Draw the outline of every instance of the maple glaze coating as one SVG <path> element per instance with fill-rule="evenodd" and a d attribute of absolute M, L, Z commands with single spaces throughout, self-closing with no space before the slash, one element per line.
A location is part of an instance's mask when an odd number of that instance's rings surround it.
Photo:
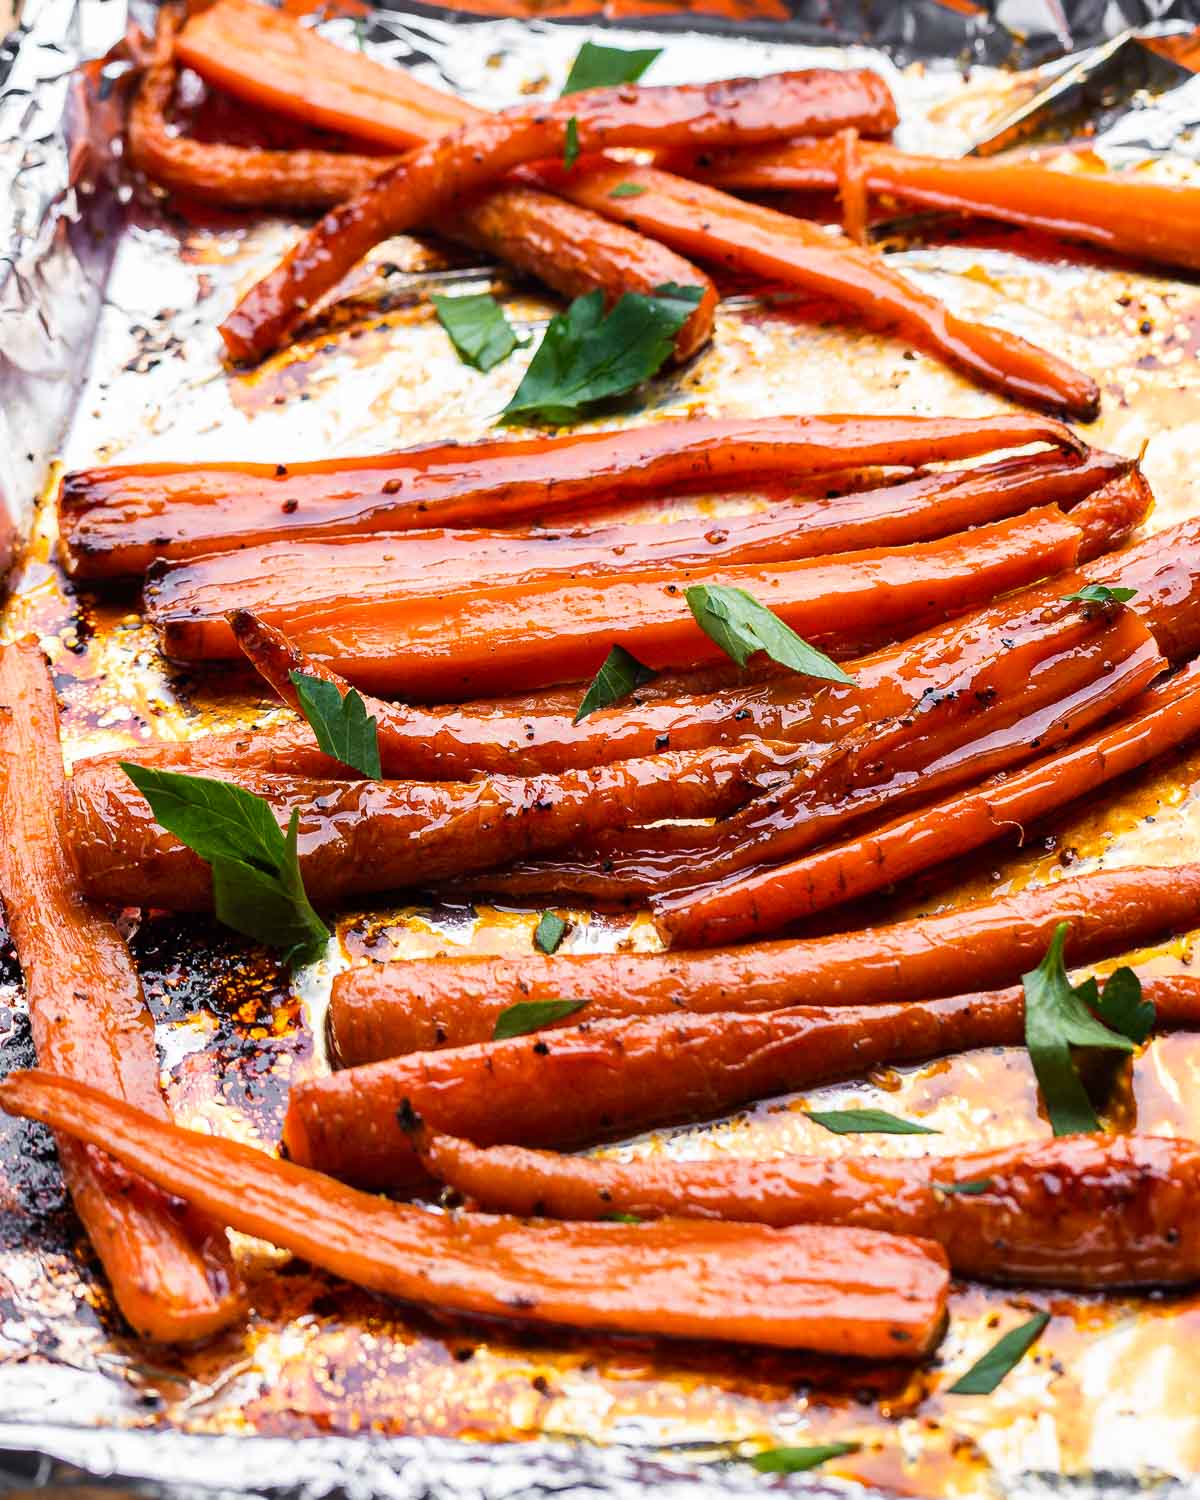
<path fill-rule="evenodd" d="M 787 939 L 696 952 L 528 955 L 518 957 L 464 956 L 449 960 L 412 959 L 351 969 L 334 979 L 328 1023 L 334 1052 L 346 1066 L 447 1046 L 487 1041 L 501 1012 L 514 1003 L 564 997 L 588 1001 L 586 1009 L 561 1025 L 578 1024 L 579 1019 L 629 1018 L 915 1001 L 1011 982 L 1040 961 L 1059 922 L 1068 923 L 1067 958 L 1073 966 L 1127 951 L 1170 933 L 1189 930 L 1200 922 L 1200 863 L 1173 867 L 1139 867 L 1086 875 L 930 916 L 812 939 Z"/>
<path fill-rule="evenodd" d="M 1141 173 L 1104 170 L 1096 157 L 1091 170 L 1061 171 L 1027 156 L 1007 153 L 994 157 L 943 158 L 914 155 L 885 144 L 861 142 L 856 150 L 868 191 L 905 203 L 1007 222 L 1094 244 L 1116 253 L 1195 269 L 1200 267 L 1200 196 L 1195 187 L 1149 179 Z M 839 185 L 838 148 L 834 142 L 816 141 L 719 151 L 688 161 L 672 158 L 672 169 L 724 189 L 739 192 L 832 190 Z"/>
<path fill-rule="evenodd" d="M 299 811 L 298 861 L 307 893 L 315 904 L 333 905 L 349 897 L 434 882 L 505 861 L 515 851 L 555 848 L 603 827 L 674 817 L 706 817 L 728 812 L 780 777 L 781 756 L 752 742 L 746 746 L 677 753 L 550 776 L 436 783 L 314 779 L 232 768 L 224 778 L 267 800 L 285 828 L 292 808 Z M 78 765 L 71 780 L 64 826 L 84 885 L 92 896 L 109 904 L 197 911 L 212 908 L 209 865 L 155 822 L 147 804 L 114 757 Z"/>
<path fill-rule="evenodd" d="M 53 683 L 37 645 L 28 642 L 5 646 L 0 652 L 0 883 L 10 933 L 22 969 L 33 1041 L 40 1064 L 123 1097 L 164 1122 L 168 1113 L 161 1092 L 153 1021 L 128 949 L 110 917 L 85 902 L 59 827 L 65 792 Z M 223 1232 L 206 1218 L 182 1215 L 161 1192 L 119 1168 L 100 1152 L 59 1136 L 59 1155 L 72 1202 L 106 1271 L 117 1306 L 138 1335 L 160 1342 L 202 1339 L 237 1319 L 243 1311 L 242 1291 Z"/>
<path fill-rule="evenodd" d="M 744 1342 L 865 1357 L 919 1359 L 937 1341 L 944 1323 L 948 1277 L 944 1252 L 931 1242 L 858 1230 L 797 1229 L 667 1219 L 643 1227 L 620 1224 L 527 1225 L 513 1218 L 471 1213 L 444 1215 L 362 1193 L 238 1142 L 188 1131 L 147 1116 L 91 1088 L 41 1072 L 13 1073 L 0 1087 L 0 1106 L 75 1134 L 231 1227 L 289 1250 L 312 1263 L 371 1291 L 450 1312 L 535 1324 Z"/>
<path fill-rule="evenodd" d="M 303 650 L 305 620 L 330 614 L 340 602 L 442 594 L 467 587 L 518 586 L 551 578 L 600 577 L 673 565 L 684 568 L 788 560 L 879 546 L 909 545 L 1021 513 L 1035 504 L 1071 507 L 1071 520 L 1083 533 L 1080 558 L 1110 549 L 1140 522 L 1148 505 L 1127 460 L 1093 450 L 1082 461 L 1051 451 L 853 492 L 775 500 L 760 511 L 655 522 L 566 516 L 562 527 L 417 531 L 325 540 L 282 540 L 198 556 L 190 561 L 152 565 L 143 592 L 144 615 L 157 628 L 164 653 L 175 660 L 213 660 L 241 654 L 225 616 L 233 609 L 249 609 L 289 635 Z M 353 660 L 328 663 L 339 673 L 354 675 Z"/>
<path fill-rule="evenodd" d="M 519 522 L 557 515 L 619 496 L 627 500 L 664 493 L 703 492 L 768 480 L 787 482 L 854 467 L 896 467 L 974 457 L 1003 448 L 1041 442 L 1082 459 L 1087 450 L 1071 430 L 1053 420 L 1020 414 L 984 418 L 809 416 L 727 419 L 674 419 L 621 431 L 421 446 L 390 454 L 302 463 L 158 463 L 102 467 L 65 474 L 59 492 L 60 549 L 67 569 L 76 577 L 109 578 L 140 575 L 158 558 L 179 559 L 210 551 L 282 539 Z"/>
<path fill-rule="evenodd" d="M 705 263 L 752 273 L 770 283 L 796 285 L 851 309 L 870 326 L 895 328 L 902 336 L 930 350 L 973 379 L 1027 404 L 1087 421 L 1098 415 L 1100 397 L 1096 382 L 1055 355 L 1014 334 L 960 317 L 908 280 L 873 249 L 835 238 L 814 224 L 648 167 L 588 158 L 568 173 L 554 168 L 539 168 L 538 181 L 574 202 L 617 219 Z M 627 180 L 646 190 L 637 196 L 611 199 L 612 188 Z"/>
<path fill-rule="evenodd" d="M 1140 1135 L 1081 1136 L 950 1157 L 933 1156 L 916 1159 L 787 1157 L 765 1160 L 670 1161 L 656 1158 L 621 1163 L 504 1146 L 483 1149 L 461 1140 L 432 1134 L 421 1143 L 422 1160 L 431 1174 L 489 1210 L 580 1221 L 624 1213 L 648 1220 L 663 1214 L 784 1226 L 799 1223 L 862 1227 L 927 1237 L 944 1246 L 955 1274 L 995 1281 L 1089 1289 L 1184 1285 L 1200 1279 L 1200 1223 L 1193 1209 L 1200 1189 L 1200 1147 L 1189 1141 Z M 939 1192 L 938 1185 L 986 1183 L 980 1193 Z"/>

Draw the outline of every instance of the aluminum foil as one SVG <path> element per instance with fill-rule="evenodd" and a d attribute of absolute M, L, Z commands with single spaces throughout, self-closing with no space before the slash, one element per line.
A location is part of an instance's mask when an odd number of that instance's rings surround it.
<path fill-rule="evenodd" d="M 1037 1496 L 1051 1492 L 1200 1494 L 1199 1297 L 1079 1299 L 958 1287 L 938 1363 L 918 1373 L 773 1354 L 462 1327 L 385 1305 L 246 1240 L 237 1249 L 255 1294 L 250 1324 L 200 1351 L 151 1351 L 123 1335 L 65 1201 L 46 1133 L 0 1119 L 0 1485 L 179 1495 L 442 1496 L 612 1495 L 803 1488 L 816 1495 L 874 1493 Z M 181 212 L 121 180 L 117 127 L 129 67 L 122 0 L 34 0 L 0 58 L 0 491 L 24 548 L 12 578 L 2 633 L 36 632 L 54 664 L 69 758 L 155 736 L 187 736 L 263 713 L 253 684 L 230 672 L 217 684 L 166 669 L 130 598 L 72 590 L 53 562 L 53 510 L 34 507 L 56 470 L 122 458 L 317 457 L 483 433 L 518 379 L 526 353 L 484 376 L 460 365 L 427 310 L 430 286 L 496 286 L 514 320 L 536 332 L 554 306 L 540 291 L 413 238 L 389 242 L 349 291 L 347 316 L 249 376 L 223 373 L 215 324 L 232 299 L 295 235 L 287 220 Z M 1005 0 L 988 13 L 963 4 L 738 3 L 634 17 L 627 1 L 594 18 L 537 22 L 399 6 L 323 23 L 329 33 L 491 107 L 559 87 L 582 36 L 617 29 L 628 44 L 665 43 L 650 79 L 665 82 L 820 63 L 869 64 L 886 73 L 901 102 L 903 144 L 953 154 L 1032 131 L 1091 126 L 1100 153 L 1170 175 L 1189 172 L 1200 102 L 1186 47 L 1200 6 Z M 523 912 L 443 903 L 343 914 L 332 954 L 292 983 L 273 961 L 198 921 L 146 922 L 131 937 L 160 1035 L 164 1085 L 179 1120 L 272 1147 L 292 1077 L 323 1069 L 320 1017 L 334 970 L 373 958 L 460 949 L 526 951 L 534 916 Z M 1049 343 L 1104 380 L 1106 406 L 1094 440 L 1144 458 L 1159 501 L 1153 528 L 1200 511 L 1200 295 L 1193 285 L 1011 233 L 924 221 L 894 259 L 956 306 Z M 714 346 L 686 370 L 654 382 L 640 417 L 823 409 L 979 413 L 1002 405 L 904 344 L 815 317 L 798 299 L 766 302 L 743 293 L 722 303 Z M 761 1106 L 715 1125 L 641 1139 L 610 1150 L 683 1156 L 847 1149 L 806 1121 L 800 1102 L 881 1103 L 937 1126 L 937 1138 L 878 1137 L 853 1149 L 950 1151 L 1044 1134 L 1024 1058 L 1001 1052 L 968 1056 Z M 956 902 L 1101 866 L 1189 858 L 1200 835 L 1200 755 L 1162 765 L 1012 851 L 970 863 L 950 889 L 913 888 L 891 910 Z M 1128 1087 L 1142 1129 L 1200 1135 L 1200 1038 L 1159 1038 L 1138 1060 Z M 1043 1347 L 991 1399 L 954 1402 L 938 1390 L 995 1338 L 994 1321 L 1035 1306 L 1055 1314 Z M 859 1439 L 863 1450 L 821 1475 L 771 1480 L 739 1461 L 761 1445 Z M 17 971 L 0 949 L 0 1068 L 31 1061 Z M 577 915 L 568 946 L 653 945 L 649 924 Z M 1186 937 L 1145 957 L 1164 970 L 1192 960 Z M 80 85 L 75 65 L 104 57 Z"/>

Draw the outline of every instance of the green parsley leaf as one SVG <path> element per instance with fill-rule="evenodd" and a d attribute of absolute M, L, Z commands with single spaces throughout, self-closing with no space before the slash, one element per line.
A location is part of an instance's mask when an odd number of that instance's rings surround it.
<path fill-rule="evenodd" d="M 573 116 L 568 119 L 566 126 L 563 153 L 563 165 L 568 171 L 573 168 L 580 155 L 580 145 L 578 133 L 578 120 Z"/>
<path fill-rule="evenodd" d="M 1093 978 L 1076 987 L 1070 985 L 1062 956 L 1069 926 L 1066 922 L 1057 925 L 1045 958 L 1036 969 L 1022 976 L 1025 995 L 1025 1041 L 1055 1136 L 1099 1131 L 1099 1120 L 1076 1069 L 1070 1047 L 1077 1046 L 1129 1052 L 1135 1048 L 1132 1040 L 1105 1027 L 1089 1007 L 1098 1004 L 1097 982 Z"/>
<path fill-rule="evenodd" d="M 638 81 L 664 49 L 628 49 L 608 47 L 585 40 L 574 60 L 561 93 L 564 96 L 590 88 L 612 86 Z"/>
<path fill-rule="evenodd" d="M 1005 1335 L 947 1390 L 949 1394 L 984 1395 L 992 1393 L 1038 1339 L 1050 1320 L 1050 1314 L 1041 1312 Z"/>
<path fill-rule="evenodd" d="M 588 1003 L 587 999 L 579 1000 L 552 999 L 541 1001 L 519 1002 L 508 1007 L 498 1016 L 493 1033 L 493 1040 L 505 1040 L 535 1032 L 544 1026 L 573 1014 Z"/>
<path fill-rule="evenodd" d="M 803 1447 L 781 1447 L 765 1450 L 753 1456 L 749 1461 L 752 1467 L 763 1473 L 796 1473 L 810 1470 L 834 1458 L 857 1452 L 861 1445 L 854 1442 L 832 1442 L 826 1444 Z"/>
<path fill-rule="evenodd" d="M 900 1118 L 884 1110 L 876 1108 L 852 1108 L 843 1110 L 821 1111 L 806 1111 L 808 1118 L 835 1134 L 883 1133 L 888 1134 L 937 1134 L 939 1131 Z"/>
<path fill-rule="evenodd" d="M 509 357 L 516 348 L 525 346 L 530 339 L 519 337 L 507 320 L 498 302 L 489 293 L 456 296 L 433 295 L 431 300 L 435 307 L 438 320 L 449 336 L 461 360 L 485 373 Z"/>
<path fill-rule="evenodd" d="M 1081 602 L 1108 605 L 1124 603 L 1135 597 L 1138 591 L 1134 588 L 1091 583 L 1075 592 L 1062 597 L 1063 602 Z"/>
<path fill-rule="evenodd" d="M 219 920 L 240 933 L 283 951 L 288 961 L 310 962 L 319 956 L 331 935 L 308 901 L 298 864 L 298 812 L 293 809 L 285 837 L 268 802 L 234 785 L 211 779 L 121 762 L 122 768 L 146 799 L 157 822 L 209 863 L 212 868 L 215 912 Z"/>
<path fill-rule="evenodd" d="M 758 650 L 764 650 L 770 658 L 804 675 L 851 685 L 854 680 L 826 655 L 808 644 L 776 615 L 741 588 L 717 585 L 695 585 L 685 589 L 685 598 L 694 617 L 704 632 L 742 668 Z"/>
<path fill-rule="evenodd" d="M 647 192 L 647 187 L 633 182 L 627 181 L 619 184 L 610 191 L 607 196 L 611 199 L 620 199 L 641 196 Z"/>
<path fill-rule="evenodd" d="M 640 1217 L 634 1214 L 626 1212 L 616 1212 L 601 1216 L 602 1220 L 610 1222 L 615 1222 L 625 1224 L 641 1224 L 643 1221 Z"/>
<path fill-rule="evenodd" d="M 509 424 L 542 421 L 556 426 L 574 420 L 580 413 L 598 401 L 624 395 L 658 371 L 673 350 L 673 339 L 703 295 L 700 287 L 675 288 L 663 295 L 624 294 L 606 314 L 602 290 L 593 291 L 573 300 L 565 311 L 553 318 L 517 390 L 500 418 Z"/>
<path fill-rule="evenodd" d="M 1156 1013 L 1154 1003 L 1144 998 L 1140 980 L 1135 972 L 1127 966 L 1121 966 L 1109 976 L 1094 1006 L 1104 1023 L 1136 1044 L 1146 1041 L 1154 1028 Z"/>
<path fill-rule="evenodd" d="M 534 933 L 533 940 L 535 947 L 547 955 L 553 954 L 561 943 L 568 929 L 568 923 L 551 911 L 546 911 L 541 916 Z"/>
<path fill-rule="evenodd" d="M 652 680 L 657 674 L 642 663 L 623 647 L 614 645 L 587 689 L 573 720 L 576 725 L 592 713 L 615 704 Z"/>
<path fill-rule="evenodd" d="M 974 1196 L 982 1194 L 990 1190 L 993 1185 L 993 1179 L 985 1178 L 956 1182 L 941 1182 L 935 1181 L 931 1184 L 935 1191 L 947 1195 L 956 1195 Z"/>
<path fill-rule="evenodd" d="M 319 747 L 327 754 L 371 779 L 380 780 L 382 776 L 376 717 L 367 715 L 363 699 L 354 688 L 349 689 L 343 697 L 335 683 L 293 670 L 289 677 L 296 688 L 301 710 L 314 731 Z"/>

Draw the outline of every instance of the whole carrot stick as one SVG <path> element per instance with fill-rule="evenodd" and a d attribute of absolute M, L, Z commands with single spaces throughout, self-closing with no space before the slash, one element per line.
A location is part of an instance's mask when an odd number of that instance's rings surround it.
<path fill-rule="evenodd" d="M 1141 521 L 1148 506 L 1143 480 L 1129 472 L 1130 461 L 1093 451 L 1081 463 L 1050 451 L 839 496 L 778 500 L 758 512 L 696 516 L 651 525 L 644 522 L 577 523 L 572 517 L 565 528 L 437 530 L 306 541 L 276 541 L 150 568 L 143 593 L 144 617 L 157 628 L 164 654 L 179 660 L 213 660 L 241 654 L 225 616 L 230 610 L 247 609 L 296 638 L 308 610 L 327 611 L 343 598 L 364 602 L 504 585 L 515 586 L 564 576 L 596 578 L 672 565 L 688 568 L 792 560 L 876 546 L 910 545 L 1018 514 L 1035 504 L 1071 507 L 1071 521 L 1083 532 L 1080 557 L 1109 548 Z"/>
<path fill-rule="evenodd" d="M 1200 267 L 1200 195 L 1194 187 L 1149 179 L 1142 173 L 1110 171 L 1087 153 L 1056 153 L 1047 163 L 1025 154 L 951 159 L 910 154 L 887 145 L 864 142 L 857 148 L 868 190 L 905 203 L 1022 225 L 1124 254 L 1194 269 Z M 814 141 L 713 153 L 704 160 L 672 160 L 672 168 L 726 190 L 754 192 L 824 190 L 838 186 L 837 151 L 832 142 Z"/>
<path fill-rule="evenodd" d="M 780 759 L 767 746 L 751 745 L 678 753 L 551 776 L 440 783 L 319 780 L 232 769 L 226 779 L 268 800 L 284 828 L 293 809 L 299 812 L 299 865 L 309 899 L 320 905 L 334 905 L 350 896 L 431 884 L 508 859 L 514 850 L 552 849 L 601 827 L 672 817 L 706 817 L 728 812 L 780 777 Z M 65 824 L 82 881 L 90 894 L 112 906 L 160 907 L 180 911 L 210 910 L 213 893 L 209 866 L 156 823 L 143 797 L 114 759 L 77 765 L 71 784 Z M 786 746 L 783 759 L 794 759 L 796 751 Z"/>
<path fill-rule="evenodd" d="M 798 1223 L 861 1227 L 930 1238 L 944 1246 L 955 1274 L 995 1281 L 1088 1289 L 1184 1285 L 1200 1279 L 1200 1229 L 1190 1208 L 1200 1187 L 1200 1150 L 1194 1142 L 1142 1135 L 1076 1136 L 960 1155 L 896 1160 L 870 1156 L 678 1161 L 650 1158 L 623 1163 L 505 1146 L 485 1148 L 431 1132 L 417 1137 L 423 1162 L 432 1175 L 487 1209 L 579 1221 L 625 1214 L 645 1220 L 664 1214 L 784 1226 Z M 1195 980 L 1145 980 L 1145 993 L 1154 1000 L 1177 985 L 1189 988 L 1193 1017 L 1200 1016 L 1200 995 Z"/>
<path fill-rule="evenodd" d="M 688 946 L 712 946 L 770 932 L 802 916 L 851 900 L 1016 831 L 1022 839 L 1027 825 L 1192 738 L 1200 729 L 1200 660 L 1135 699 L 1118 722 L 1007 777 L 995 779 L 896 820 L 879 829 L 776 868 L 752 872 L 721 885 L 655 902 L 656 915 L 673 942 Z"/>
<path fill-rule="evenodd" d="M 597 160 L 580 161 L 570 173 L 540 168 L 537 181 L 579 204 L 610 215 L 702 261 L 753 273 L 774 283 L 794 284 L 853 310 L 870 325 L 895 327 L 903 336 L 931 350 L 975 380 L 1034 406 L 1091 421 L 1100 409 L 1096 382 L 1054 355 L 1013 334 L 957 316 L 892 268 L 878 252 L 832 236 L 813 224 L 648 167 Z M 611 199 L 612 190 L 625 180 L 644 190 L 639 195 Z"/>
<path fill-rule="evenodd" d="M 632 85 L 586 90 L 558 100 L 519 105 L 492 116 L 483 116 L 434 142 L 412 148 L 354 197 L 330 210 L 273 271 L 247 293 L 219 327 L 230 356 L 238 360 L 257 359 L 280 345 L 308 309 L 382 239 L 437 218 L 524 163 L 562 154 L 569 140 L 575 149 L 593 151 L 612 146 L 664 147 L 745 144 L 786 138 L 809 113 L 810 82 L 803 72 L 694 85 L 652 86 Z"/>
<path fill-rule="evenodd" d="M 1056 421 L 1019 414 L 988 418 L 868 417 L 842 416 L 672 420 L 617 432 L 586 432 L 565 437 L 436 444 L 387 455 L 306 463 L 154 464 L 105 467 L 66 474 L 59 491 L 63 561 L 76 577 L 107 578 L 140 575 L 157 558 L 177 558 L 288 537 L 320 537 L 479 524 L 493 526 L 562 514 L 620 494 L 625 500 L 673 492 L 702 492 L 773 479 L 787 482 L 853 467 L 912 465 L 973 457 L 1004 448 L 1040 442 L 1082 458 L 1087 451 L 1071 431 Z"/>
<path fill-rule="evenodd" d="M 570 954 L 399 961 L 348 970 L 334 981 L 328 1022 L 334 1051 L 345 1066 L 489 1039 L 500 1014 L 514 1003 L 564 997 L 587 1002 L 574 1019 L 632 1018 L 910 1001 L 1010 983 L 1040 961 L 1059 922 L 1069 923 L 1068 956 L 1073 965 L 1110 957 L 1196 925 L 1200 917 L 1200 864 L 1104 871 L 896 924 L 807 940 L 779 940 L 723 949 L 657 954 Z"/>
<path fill-rule="evenodd" d="M 57 708 L 48 672 L 36 644 L 4 646 L 0 656 L 0 882 L 13 943 L 22 967 L 35 1050 L 42 1065 L 117 1093 L 163 1121 L 168 1115 L 161 1093 L 153 1023 L 129 951 L 111 920 L 84 900 L 59 827 L 65 780 L 57 732 Z M 167 1342 L 202 1339 L 239 1317 L 243 1293 L 222 1230 L 200 1217 L 182 1218 L 169 1200 L 140 1178 L 130 1177 L 100 1152 L 59 1137 L 60 1160 L 71 1198 L 106 1272 L 116 1304 L 139 1336 Z"/>
<path fill-rule="evenodd" d="M 811 644 L 840 659 L 1069 568 L 1076 560 L 1081 533 L 1056 507 L 1044 507 L 961 534 L 897 549 L 876 548 L 823 558 L 692 571 L 668 566 L 656 572 L 567 582 L 558 579 L 434 596 L 406 595 L 367 601 L 340 599 L 326 611 L 307 609 L 296 647 L 340 674 L 348 668 L 366 689 L 415 701 L 437 702 L 588 680 L 617 643 L 653 670 L 685 668 L 726 659 L 723 649 L 700 628 L 683 596 L 691 584 L 719 585 L 747 591 Z"/>
<path fill-rule="evenodd" d="M 510 1218 L 471 1213 L 443 1215 L 362 1193 L 243 1144 L 189 1131 L 156 1120 L 85 1085 L 36 1071 L 12 1074 L 0 1087 L 0 1104 L 8 1111 L 44 1121 L 106 1150 L 165 1189 L 242 1232 L 270 1241 L 338 1276 L 381 1294 L 467 1316 L 499 1317 L 525 1323 L 800 1347 L 863 1357 L 919 1358 L 941 1334 L 947 1285 L 944 1251 L 930 1243 L 864 1231 L 793 1230 L 669 1220 L 643 1226 L 616 1224 L 530 1226 Z"/>

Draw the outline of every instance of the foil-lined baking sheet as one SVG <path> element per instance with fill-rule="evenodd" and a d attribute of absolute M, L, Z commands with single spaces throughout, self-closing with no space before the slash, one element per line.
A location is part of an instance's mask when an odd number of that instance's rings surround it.
<path fill-rule="evenodd" d="M 123 1334 L 65 1199 L 47 1133 L 0 1119 L 0 1483 L 10 1489 L 99 1485 L 138 1493 L 475 1497 L 804 1488 L 818 1495 L 872 1491 L 932 1496 L 1200 1490 L 1200 1295 L 1094 1298 L 959 1286 L 936 1359 L 917 1371 L 750 1350 L 483 1328 L 389 1306 L 247 1239 L 237 1242 L 255 1304 L 247 1325 L 196 1351 L 151 1350 Z M 431 287 L 496 288 L 512 319 L 536 334 L 556 305 L 538 289 L 431 241 L 392 240 L 351 281 L 337 316 L 251 375 L 222 369 L 216 325 L 228 305 L 295 237 L 290 220 L 182 210 L 122 178 L 114 140 L 130 64 L 120 48 L 79 83 L 74 64 L 109 53 L 126 31 L 120 0 L 34 0 L 0 61 L 0 490 L 25 549 L 12 575 L 3 634 L 37 633 L 54 666 L 68 756 L 263 718 L 254 682 L 232 671 L 214 681 L 166 668 L 130 594 L 95 595 L 67 584 L 55 563 L 52 510 L 34 507 L 61 468 L 139 459 L 311 458 L 483 435 L 521 376 L 528 352 L 483 375 L 460 364 L 426 302 Z M 1194 178 L 1200 97 L 1190 64 L 1196 6 L 1005 0 L 988 13 L 963 3 L 766 5 L 669 12 L 647 3 L 562 22 L 383 8 L 321 22 L 329 34 L 493 107 L 558 88 L 584 35 L 665 48 L 648 79 L 665 82 L 818 64 L 878 66 L 901 100 L 903 144 L 953 155 L 1010 132 L 1090 130 L 1097 153 L 1163 176 Z M 1200 509 L 1200 287 L 1020 232 L 921 219 L 889 227 L 894 260 L 954 307 L 1025 333 L 1098 376 L 1105 395 L 1095 443 L 1144 457 L 1160 528 Z M 535 914 L 445 901 L 344 913 L 331 957 L 291 981 L 273 959 L 194 919 L 143 922 L 132 939 L 159 1029 L 164 1085 L 180 1121 L 273 1148 L 291 1079 L 325 1068 L 321 1016 L 333 971 L 349 964 L 454 950 L 527 952 Z M 651 384 L 641 408 L 609 423 L 677 415 L 839 411 L 987 413 L 1003 405 L 904 343 L 864 332 L 799 297 L 759 297 L 739 286 L 722 303 L 713 345 L 686 369 Z M 950 1151 L 1046 1136 L 1024 1056 L 996 1049 L 757 1106 L 719 1123 L 646 1137 L 608 1150 L 687 1157 L 808 1151 Z M 1194 858 L 1200 838 L 1200 751 L 1191 750 L 1002 850 L 889 898 L 897 916 L 1101 867 Z M 1142 1130 L 1200 1136 L 1200 1036 L 1156 1038 L 1134 1062 L 1123 1103 Z M 1005 1329 L 1042 1307 L 1054 1316 L 1040 1347 L 990 1398 L 947 1397 L 941 1390 Z M 829 1137 L 801 1113 L 815 1101 L 883 1105 L 940 1130 L 932 1137 Z M 760 1446 L 839 1438 L 863 1445 L 819 1474 L 772 1480 L 740 1461 Z M 18 975 L 7 944 L 0 951 L 0 1067 L 32 1061 Z M 565 950 L 655 946 L 648 922 L 578 913 Z M 1192 961 L 1194 934 L 1143 956 L 1162 972 Z M 755 502 L 708 497 L 710 509 Z"/>

